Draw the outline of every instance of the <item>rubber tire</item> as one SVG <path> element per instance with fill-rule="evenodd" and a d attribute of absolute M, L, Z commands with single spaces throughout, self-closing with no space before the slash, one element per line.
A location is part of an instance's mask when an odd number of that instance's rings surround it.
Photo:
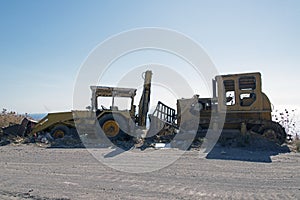
<path fill-rule="evenodd" d="M 123 139 L 127 137 L 129 135 L 125 134 L 128 132 L 128 125 L 125 118 L 122 116 L 118 114 L 106 114 L 99 119 L 99 124 L 102 130 L 104 123 L 110 120 L 111 120 L 115 121 L 118 125 L 119 127 L 119 131 L 117 135 L 113 137 L 110 137 L 108 136 L 104 133 L 108 138 L 112 140 Z"/>
<path fill-rule="evenodd" d="M 51 130 L 50 134 L 54 139 L 63 138 L 64 136 L 69 135 L 70 135 L 70 128 L 64 125 L 58 125 L 53 128 Z M 63 137 L 56 137 L 55 134 L 56 131 L 62 131 L 64 135 L 63 136 Z"/>

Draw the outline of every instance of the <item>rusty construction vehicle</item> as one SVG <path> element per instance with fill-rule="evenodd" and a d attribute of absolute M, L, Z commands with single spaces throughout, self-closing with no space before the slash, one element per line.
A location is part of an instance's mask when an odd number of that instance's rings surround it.
<path fill-rule="evenodd" d="M 177 115 L 175 109 L 169 107 L 161 102 L 158 102 L 157 106 L 153 113 L 149 115 L 150 121 L 150 127 L 147 133 L 144 137 L 150 137 L 163 134 L 176 134 L 174 130 L 184 127 L 185 131 L 189 129 L 189 124 L 198 123 L 197 130 L 199 133 L 210 128 L 212 123 L 215 128 L 226 130 L 237 130 L 246 129 L 260 134 L 276 143 L 281 144 L 286 140 L 287 135 L 284 129 L 280 124 L 273 121 L 271 115 L 272 110 L 270 100 L 262 91 L 261 75 L 258 71 L 257 73 L 247 73 L 216 76 L 213 80 L 213 98 L 200 98 L 197 94 L 190 98 L 177 99 Z M 91 86 L 92 95 L 90 111 L 76 111 L 78 117 L 95 115 L 97 120 L 104 133 L 109 139 L 114 140 L 135 137 L 135 130 L 140 129 L 145 129 L 148 115 L 150 96 L 152 72 L 146 70 L 144 80 L 144 86 L 137 114 L 134 99 L 137 90 L 133 88 L 123 88 L 96 86 Z M 51 113 L 39 121 L 32 131 L 32 133 L 37 133 L 43 131 L 50 132 L 53 138 L 60 138 L 69 133 L 71 129 L 75 129 L 74 110 L 73 112 Z M 115 102 L 118 97 L 131 99 L 130 108 L 123 110 L 119 109 Z M 108 109 L 102 105 L 98 107 L 98 97 L 112 97 L 111 105 Z M 221 118 L 225 119 L 224 123 L 221 123 Z M 193 122 L 196 118 L 197 122 Z"/>
<path fill-rule="evenodd" d="M 209 128 L 223 129 L 223 133 L 229 130 L 241 130 L 239 132 L 252 131 L 261 135 L 279 144 L 281 144 L 285 142 L 287 135 L 284 128 L 279 123 L 272 121 L 272 107 L 269 98 L 262 91 L 261 73 L 257 72 L 255 73 L 247 73 L 227 75 L 221 75 L 217 76 L 212 80 L 213 90 L 213 98 L 200 98 L 197 94 L 193 98 L 185 99 L 177 99 L 177 118 L 173 117 L 175 110 L 163 104 L 158 105 L 153 115 L 151 115 L 152 121 L 158 122 L 155 131 L 161 129 L 166 126 L 159 121 L 165 120 L 167 123 L 177 127 L 183 127 L 187 130 L 195 128 L 188 126 L 199 122 L 199 124 L 197 132 L 205 136 L 205 134 Z M 229 131 L 229 134 L 233 134 L 234 131 Z M 196 123 L 192 121 L 196 119 Z"/>
<path fill-rule="evenodd" d="M 54 113 L 50 113 L 38 122 L 31 132 L 32 135 L 41 132 L 49 132 L 54 139 L 63 138 L 65 135 L 76 134 L 76 128 L 78 129 L 80 125 L 85 125 L 84 132 L 89 132 L 85 130 L 85 129 L 89 129 L 89 126 L 94 126 L 94 119 L 96 119 L 105 135 L 111 140 L 125 139 L 129 139 L 133 137 L 136 129 L 145 129 L 150 100 L 151 84 L 152 72 L 147 70 L 144 74 L 144 85 L 138 108 L 138 112 L 136 115 L 136 107 L 134 104 L 134 99 L 137 89 L 133 88 L 108 87 L 100 86 L 91 86 L 90 88 L 92 93 L 91 102 L 91 106 L 87 106 L 88 110 Z M 117 106 L 118 99 L 125 99 L 129 100 L 129 108 L 119 109 L 118 104 Z M 99 97 L 109 98 L 111 103 L 109 107 L 106 107 L 99 102 Z M 92 131 L 88 133 L 93 134 Z"/>

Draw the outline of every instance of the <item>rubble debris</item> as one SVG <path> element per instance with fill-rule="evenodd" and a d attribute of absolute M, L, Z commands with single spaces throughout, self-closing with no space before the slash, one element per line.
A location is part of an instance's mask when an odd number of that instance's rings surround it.
<path fill-rule="evenodd" d="M 31 129 L 37 122 L 31 119 L 24 117 L 20 124 L 11 124 L 5 127 L 2 127 L 0 131 L 0 146 L 2 146 L 10 144 L 14 144 L 14 145 L 31 143 L 35 142 L 34 138 L 33 136 L 29 136 L 29 133 Z"/>
<path fill-rule="evenodd" d="M 10 144 L 10 141 L 6 139 L 2 139 L 2 137 L 0 141 L 0 146 L 4 146 Z"/>
<path fill-rule="evenodd" d="M 16 124 L 10 125 L 6 127 L 2 128 L 3 134 L 6 135 L 23 136 L 24 136 L 28 135 L 37 122 L 37 121 L 30 119 L 25 117 L 21 122 L 21 124 Z"/>
<path fill-rule="evenodd" d="M 50 144 L 51 146 L 49 147 L 62 148 L 84 148 L 84 146 L 80 139 L 76 138 L 72 136 L 66 136 L 63 138 L 59 138 L 51 141 Z M 46 141 L 48 141 L 47 138 Z"/>

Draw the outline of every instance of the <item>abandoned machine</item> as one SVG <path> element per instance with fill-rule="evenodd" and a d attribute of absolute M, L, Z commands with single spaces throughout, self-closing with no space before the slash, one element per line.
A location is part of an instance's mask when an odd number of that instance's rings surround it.
<path fill-rule="evenodd" d="M 146 124 L 149 107 L 152 72 L 147 70 L 143 75 L 144 81 L 144 85 L 138 108 L 138 112 L 136 115 L 136 106 L 134 103 L 134 97 L 135 99 L 137 89 L 133 88 L 108 87 L 104 86 L 90 86 L 92 95 L 91 100 L 91 106 L 86 107 L 89 109 L 80 111 L 76 110 L 69 112 L 50 113 L 38 122 L 32 130 L 30 134 L 35 134 L 41 132 L 49 132 L 54 139 L 62 138 L 66 135 L 77 134 L 76 128 L 83 132 L 94 135 L 95 129 L 90 127 L 95 127 L 95 123 L 99 123 L 101 128 L 104 133 L 110 140 L 129 139 L 136 136 L 135 134 L 137 129 L 146 129 Z M 129 108 L 119 109 L 118 104 L 117 106 L 118 99 L 128 99 L 130 102 Z M 105 98 L 110 98 L 110 106 L 106 107 L 99 101 Z"/>
<path fill-rule="evenodd" d="M 199 124 L 198 131 L 204 130 L 210 128 L 210 124 L 216 125 L 218 129 L 228 130 L 233 129 L 251 131 L 259 134 L 279 144 L 281 144 L 285 142 L 287 135 L 284 128 L 279 123 L 272 121 L 272 106 L 270 101 L 266 94 L 262 92 L 262 87 L 261 74 L 258 72 L 254 73 L 247 73 L 216 76 L 212 81 L 213 91 L 213 98 L 200 98 L 197 95 L 189 99 L 177 99 L 177 113 L 184 115 L 184 118 L 179 116 L 177 119 L 177 125 L 183 125 L 184 128 L 188 127 L 189 121 L 196 118 L 192 115 L 200 115 L 199 119 Z M 214 120 L 213 124 L 210 120 Z"/>
<path fill-rule="evenodd" d="M 148 115 L 151 89 L 152 71 L 146 71 L 143 76 L 144 80 L 144 85 L 137 112 L 134 102 L 137 89 L 133 88 L 126 88 L 95 86 L 90 87 L 92 92 L 91 105 L 88 111 L 79 111 L 56 113 L 50 113 L 38 122 L 31 132 L 33 134 L 43 131 L 50 132 L 53 138 L 61 138 L 75 129 L 75 122 L 84 116 L 96 116 L 97 121 L 105 135 L 111 140 L 128 139 L 136 137 L 141 137 L 135 134 L 137 130 L 145 130 L 148 116 L 150 119 L 150 127 L 148 132 L 142 137 L 153 136 L 153 129 L 155 134 L 159 134 L 167 127 L 172 127 L 181 131 L 180 128 L 189 129 L 192 120 L 197 119 L 198 126 L 197 131 L 208 130 L 213 119 L 214 128 L 226 130 L 236 129 L 239 130 L 243 129 L 255 132 L 281 145 L 286 139 L 287 135 L 284 128 L 278 123 L 273 121 L 271 116 L 272 108 L 271 103 L 267 95 L 262 92 L 262 82 L 260 72 L 225 75 L 218 75 L 213 80 L 213 96 L 209 98 L 203 98 L 195 95 L 191 98 L 183 98 L 177 100 L 177 111 L 159 101 L 154 112 Z M 117 98 L 130 98 L 130 108 L 126 109 L 120 109 L 116 102 Z M 111 98 L 111 106 L 105 107 L 98 101 L 98 97 L 107 97 Z M 224 118 L 224 123 L 219 119 Z M 175 135 L 177 131 L 170 133 Z"/>

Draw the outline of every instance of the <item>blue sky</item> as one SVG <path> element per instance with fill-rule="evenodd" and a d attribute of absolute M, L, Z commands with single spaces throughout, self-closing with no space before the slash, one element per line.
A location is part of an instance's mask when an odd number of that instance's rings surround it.
<path fill-rule="evenodd" d="M 299 84 L 300 42 L 300 1 L 294 0 L 252 0 L 236 1 L 232 0 L 182 1 L 177 0 L 151 1 L 113 1 L 108 1 L 34 0 L 19 1 L 11 0 L 0 0 L 0 50 L 1 88 L 0 106 L 22 113 L 49 112 L 70 110 L 72 106 L 73 88 L 76 77 L 82 63 L 93 49 L 101 42 L 111 36 L 130 29 L 145 27 L 161 27 L 178 31 L 191 37 L 203 47 L 215 64 L 219 72 L 224 74 L 229 73 L 259 71 L 263 74 L 263 89 L 275 106 L 300 106 Z"/>

